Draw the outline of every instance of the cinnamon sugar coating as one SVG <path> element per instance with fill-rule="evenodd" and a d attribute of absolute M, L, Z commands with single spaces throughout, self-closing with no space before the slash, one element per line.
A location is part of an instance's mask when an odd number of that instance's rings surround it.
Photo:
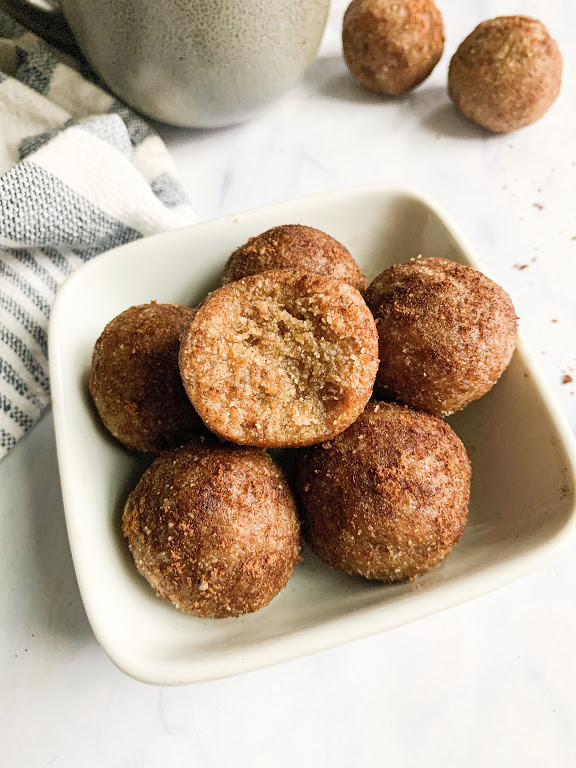
<path fill-rule="evenodd" d="M 304 225 L 280 225 L 249 239 L 245 244 L 236 249 L 227 262 L 221 277 L 222 285 L 269 270 L 286 268 L 315 273 L 340 279 L 348 283 L 358 290 L 363 291 L 365 287 L 365 277 L 346 248 L 334 238 L 322 231 Z"/>
<path fill-rule="evenodd" d="M 378 365 L 378 338 L 374 320 L 359 292 L 341 280 L 290 270 L 273 270 L 226 285 L 211 295 L 199 309 L 182 340 L 180 355 L 180 369 L 185 388 L 195 408 L 209 429 L 230 442 L 263 447 L 296 447 L 321 441 L 341 432 L 355 420 L 370 398 Z"/>
<path fill-rule="evenodd" d="M 365 299 L 375 318 L 380 340 L 380 364 L 376 384 L 377 392 L 387 399 L 397 400 L 413 408 L 426 411 L 437 416 L 444 416 L 461 409 L 490 390 L 510 362 L 517 340 L 517 319 L 511 299 L 503 289 L 483 274 L 471 268 L 440 258 L 420 258 L 393 266 L 380 274 L 366 290 Z"/>
<path fill-rule="evenodd" d="M 524 16 L 504 16 L 482 22 L 461 44 L 451 60 L 449 72 L 449 95 L 456 106 L 469 118 L 489 130 L 499 133 L 507 133 L 531 124 L 543 116 L 556 99 L 560 90 L 562 73 L 562 57 L 555 41 L 541 21 Z"/>
<path fill-rule="evenodd" d="M 268 604 L 287 583 L 299 558 L 299 524 L 294 499 L 281 470 L 265 452 L 257 449 L 217 444 L 213 438 L 202 442 L 198 441 L 163 454 L 146 471 L 126 502 L 122 525 L 138 570 L 158 593 L 181 611 L 203 617 L 219 618 L 236 616 L 256 611 Z"/>
<path fill-rule="evenodd" d="M 89 385 L 91 395 L 104 425 L 113 436 L 130 449 L 146 453 L 157 453 L 185 441 L 192 433 L 201 427 L 201 422 L 186 396 L 179 373 L 178 360 L 180 337 L 194 316 L 195 310 L 187 307 L 153 303 L 131 307 L 116 317 L 108 324 L 95 344 L 92 360 Z"/>
<path fill-rule="evenodd" d="M 431 415 L 388 403 L 370 403 L 355 423 L 340 435 L 329 442 L 299 451 L 295 490 L 299 498 L 304 538 L 316 554 L 333 568 L 372 579 L 388 582 L 402 581 L 424 573 L 439 564 L 451 551 L 462 535 L 466 524 L 470 484 L 470 464 L 463 444 L 447 424 Z"/>
<path fill-rule="evenodd" d="M 345 13 L 342 36 L 344 58 L 352 74 L 362 85 L 375 92 L 390 95 L 402 94 L 414 88 L 428 77 L 442 56 L 444 45 L 444 27 L 441 13 L 432 0 L 353 0 Z"/>

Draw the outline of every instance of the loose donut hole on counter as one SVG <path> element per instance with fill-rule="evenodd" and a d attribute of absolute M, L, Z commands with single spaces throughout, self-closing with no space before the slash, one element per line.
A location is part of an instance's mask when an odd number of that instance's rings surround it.
<path fill-rule="evenodd" d="M 492 133 L 508 133 L 532 124 L 543 116 L 557 99 L 561 87 L 563 60 L 557 44 L 541 21 L 525 16 L 516 15 L 499 17 L 483 21 L 463 40 L 450 62 L 448 82 L 449 95 L 457 109 L 469 119 Z"/>
<path fill-rule="evenodd" d="M 444 25 L 441 12 L 432 0 L 352 0 L 344 15 L 342 37 L 344 59 L 351 73 L 360 84 L 371 91 L 389 96 L 398 96 L 409 92 L 429 76 L 442 56 L 444 45 Z"/>
<path fill-rule="evenodd" d="M 180 367 L 184 385 L 193 404 L 208 427 L 223 438 L 237 443 L 266 447 L 295 447 L 322 441 L 342 431 L 358 417 L 370 397 L 377 368 L 377 335 L 373 317 L 357 291 L 340 280 L 289 270 L 273 270 L 232 283 L 215 292 L 202 306 L 183 338 L 180 353 Z"/>

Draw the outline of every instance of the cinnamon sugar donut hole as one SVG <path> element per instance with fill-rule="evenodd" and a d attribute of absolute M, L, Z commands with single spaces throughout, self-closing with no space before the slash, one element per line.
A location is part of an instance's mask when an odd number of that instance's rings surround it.
<path fill-rule="evenodd" d="M 346 11 L 344 18 L 342 36 L 344 58 L 352 74 L 363 86 L 375 92 L 390 95 L 398 95 L 408 92 L 428 77 L 442 56 L 444 45 L 444 27 L 441 13 L 432 0 L 353 0 Z"/>
<path fill-rule="evenodd" d="M 214 439 L 192 443 L 165 453 L 148 468 L 126 502 L 122 527 L 138 570 L 157 592 L 181 611 L 203 617 L 219 618 L 237 616 L 258 610 L 269 603 L 287 583 L 299 558 L 299 524 L 294 500 L 282 471 L 265 452 L 256 449 L 217 444 Z"/>
<path fill-rule="evenodd" d="M 517 318 L 511 299 L 502 288 L 483 274 L 469 267 L 445 259 L 420 257 L 407 263 L 392 266 L 376 278 L 366 291 L 365 298 L 376 320 L 380 342 L 380 364 L 376 384 L 377 392 L 387 399 L 397 400 L 413 408 L 439 416 L 446 416 L 464 407 L 490 390 L 510 362 L 517 339 Z"/>
<path fill-rule="evenodd" d="M 561 87 L 562 59 L 558 46 L 544 25 L 538 20 L 524 16 L 506 16 L 484 21 L 462 42 L 451 61 L 449 71 L 449 94 L 456 107 L 467 117 L 492 132 L 505 133 L 527 126 L 542 117 L 556 100 Z"/>
<path fill-rule="evenodd" d="M 269 270 L 286 268 L 319 274 L 340 279 L 348 283 L 361 292 L 365 289 L 365 277 L 346 248 L 334 238 L 318 229 L 301 225 L 280 225 L 249 239 L 245 244 L 236 249 L 227 262 L 221 277 L 222 285 Z"/>
<path fill-rule="evenodd" d="M 470 487 L 470 465 L 463 443 L 446 423 L 428 414 L 390 403 L 370 403 L 355 423 L 332 441 L 299 451 L 295 489 L 299 498 L 304 538 L 319 557 L 335 569 L 372 579 L 388 582 L 403 581 L 424 573 L 436 566 L 448 555 L 459 540 L 465 528 Z"/>
<path fill-rule="evenodd" d="M 185 441 L 192 433 L 201 428 L 201 422 L 186 396 L 179 373 L 178 357 L 181 334 L 188 326 L 196 310 L 184 306 L 153 303 L 131 307 L 113 319 L 106 327 L 96 342 L 93 352 L 89 384 L 91 395 L 103 424 L 112 435 L 129 449 L 145 453 L 157 453 Z"/>
<path fill-rule="evenodd" d="M 221 437 L 235 443 L 264 447 L 297 447 L 322 441 L 346 429 L 359 415 L 370 398 L 378 366 L 378 337 L 373 317 L 358 291 L 339 279 L 289 270 L 271 270 L 224 286 L 211 295 L 199 309 L 182 339 L 180 354 L 180 369 L 185 388 L 192 403 L 208 428 Z"/>

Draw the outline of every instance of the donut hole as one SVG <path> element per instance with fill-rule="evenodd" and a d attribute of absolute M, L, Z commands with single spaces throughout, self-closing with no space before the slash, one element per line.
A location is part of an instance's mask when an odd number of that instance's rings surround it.
<path fill-rule="evenodd" d="M 283 472 L 266 453 L 257 449 L 219 444 L 214 440 L 195 441 L 163 454 L 146 471 L 126 502 L 122 526 L 137 568 L 158 594 L 186 613 L 215 618 L 236 616 L 255 611 L 268 604 L 286 584 L 299 558 L 299 524 L 295 503 Z"/>
<path fill-rule="evenodd" d="M 221 276 L 222 285 L 253 275 L 271 270 L 286 269 L 300 270 L 341 279 L 360 291 L 365 290 L 365 280 L 363 274 L 344 245 L 323 231 L 302 225 L 280 225 L 253 237 L 237 249 L 230 257 Z"/>
<path fill-rule="evenodd" d="M 89 386 L 91 395 L 102 423 L 115 438 L 130 450 L 146 453 L 158 453 L 181 443 L 201 429 L 201 422 L 191 405 L 182 384 L 179 372 L 178 359 L 180 338 L 196 312 L 186 306 L 152 303 L 129 308 L 109 322 L 96 342 L 92 357 Z"/>
<path fill-rule="evenodd" d="M 387 399 L 395 399 L 418 410 L 423 410 L 438 416 L 446 416 L 463 408 L 489 391 L 509 364 L 515 347 L 517 334 L 517 319 L 511 299 L 500 286 L 472 268 L 431 256 L 392 266 L 376 278 L 366 292 L 365 298 L 374 315 L 380 338 L 380 368 L 377 379 L 377 391 Z"/>
<path fill-rule="evenodd" d="M 373 382 L 372 373 L 377 367 L 376 329 L 369 311 L 358 293 L 341 281 L 284 270 L 251 277 L 225 287 L 214 298 L 217 310 L 205 306 L 197 322 L 192 324 L 181 353 L 181 369 L 185 385 L 193 402 L 197 401 L 205 422 L 225 439 L 256 445 L 276 446 L 314 442 L 345 428 L 368 400 Z"/>
<path fill-rule="evenodd" d="M 448 425 L 434 416 L 389 403 L 370 403 L 352 426 L 333 440 L 297 453 L 294 487 L 299 498 L 304 537 L 315 553 L 335 569 L 386 582 L 403 581 L 425 573 L 440 563 L 452 550 L 462 535 L 466 523 L 470 486 L 470 464 L 463 444 Z"/>

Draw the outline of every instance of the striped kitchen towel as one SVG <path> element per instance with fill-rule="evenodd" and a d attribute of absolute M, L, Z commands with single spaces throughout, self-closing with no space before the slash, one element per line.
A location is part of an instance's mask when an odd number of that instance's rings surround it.
<path fill-rule="evenodd" d="M 0 13 L 0 459 L 38 420 L 50 401 L 47 356 L 47 330 L 51 305 L 60 283 L 78 266 L 98 253 L 153 233 L 190 224 L 194 220 L 164 143 L 142 119 L 77 70 L 62 62 L 47 45 Z"/>

